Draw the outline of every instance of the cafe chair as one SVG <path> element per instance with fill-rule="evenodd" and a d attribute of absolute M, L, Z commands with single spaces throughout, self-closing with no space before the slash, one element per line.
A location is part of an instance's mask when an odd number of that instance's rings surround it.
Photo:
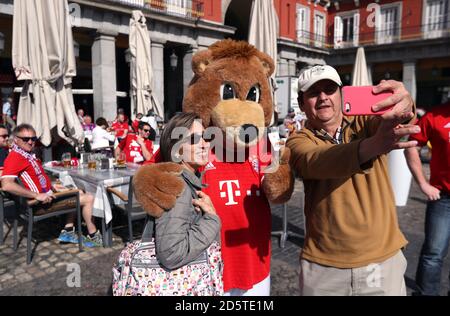
<path fill-rule="evenodd" d="M 115 206 L 115 208 L 126 214 L 128 222 L 128 226 L 129 242 L 133 242 L 133 221 L 144 219 L 146 220 L 147 214 L 142 208 L 140 204 L 133 200 L 133 191 L 134 193 L 133 184 L 133 177 L 130 177 L 128 196 L 116 188 L 124 184 L 113 185 L 106 188 L 110 198 L 111 204 Z M 119 204 L 115 204 L 113 200 L 112 196 L 116 196 L 123 202 Z"/>
<path fill-rule="evenodd" d="M 5 209 L 11 206 L 15 206 L 15 204 L 13 200 L 9 197 L 7 192 L 0 190 L 0 245 L 4 245 L 5 236 L 4 232 L 5 214 Z M 12 228 L 14 233 L 13 238 L 13 245 L 15 246 L 17 243 L 17 233 L 16 235 L 17 229 L 18 221 L 16 216 L 14 216 L 13 223 L 13 228 Z M 15 247 L 14 250 L 16 250 Z"/>
<path fill-rule="evenodd" d="M 76 212 L 77 221 L 78 241 L 79 251 L 83 251 L 82 240 L 81 211 L 79 191 L 77 189 L 54 193 L 55 198 L 52 203 L 53 204 L 60 201 L 63 201 L 75 198 L 76 200 L 75 207 L 47 208 L 40 202 L 34 199 L 31 200 L 24 197 L 17 196 L 10 194 L 18 207 L 20 218 L 26 222 L 27 222 L 27 264 L 30 264 L 32 260 L 32 247 L 33 225 L 36 223 L 46 219 L 71 213 Z M 17 235 L 17 225 L 14 229 L 14 234 Z M 18 245 L 15 240 L 14 246 L 16 250 Z"/>

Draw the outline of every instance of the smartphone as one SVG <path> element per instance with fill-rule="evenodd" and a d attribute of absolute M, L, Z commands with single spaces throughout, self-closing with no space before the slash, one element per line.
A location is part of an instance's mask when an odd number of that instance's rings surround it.
<path fill-rule="evenodd" d="M 362 115 L 381 115 L 390 110 L 393 107 L 390 107 L 378 112 L 372 112 L 372 106 L 381 101 L 384 100 L 393 94 L 393 92 L 383 92 L 379 94 L 373 94 L 373 86 L 346 86 L 342 88 L 342 110 L 345 115 L 349 116 Z"/>

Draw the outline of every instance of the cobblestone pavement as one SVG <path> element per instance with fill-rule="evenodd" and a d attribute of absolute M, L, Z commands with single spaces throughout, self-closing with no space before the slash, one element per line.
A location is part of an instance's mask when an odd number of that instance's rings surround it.
<path fill-rule="evenodd" d="M 62 223 L 57 220 L 50 220 L 36 224 L 36 237 L 39 241 L 31 265 L 26 265 L 26 241 L 24 237 L 16 253 L 12 248 L 12 234 L 9 233 L 4 245 L 0 246 L 0 295 L 108 295 L 108 291 L 111 280 L 111 268 L 124 244 L 127 232 L 124 218 L 117 218 L 115 224 L 120 226 L 115 232 L 112 248 L 103 248 L 85 249 L 82 253 L 78 252 L 77 245 L 60 245 L 56 239 Z M 414 287 L 414 277 L 421 245 L 424 237 L 423 228 L 425 201 L 415 184 L 413 184 L 407 206 L 398 208 L 400 226 L 410 243 L 404 252 L 408 261 L 406 280 L 409 295 Z M 279 238 L 274 236 L 272 248 L 272 295 L 298 295 L 298 262 L 300 248 L 303 242 L 303 237 L 292 237 L 288 239 L 284 248 L 279 248 Z M 303 236 L 303 188 L 301 183 L 297 182 L 294 194 L 288 205 L 289 231 Z M 75 263 L 79 265 L 81 273 L 81 287 L 70 287 L 71 274 L 75 265 L 67 265 Z M 282 207 L 273 207 L 273 231 L 281 230 L 282 222 Z M 450 263 L 450 257 L 446 257 L 442 279 L 443 284 L 442 295 L 446 294 L 449 289 L 448 278 Z M 143 226 L 137 223 L 135 231 L 140 232 Z M 4 225 L 6 232 L 8 227 Z"/>

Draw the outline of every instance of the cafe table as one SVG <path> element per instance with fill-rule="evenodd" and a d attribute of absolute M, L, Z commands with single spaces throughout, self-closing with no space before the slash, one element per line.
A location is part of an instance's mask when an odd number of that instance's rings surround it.
<path fill-rule="evenodd" d="M 54 166 L 51 164 L 47 164 L 43 166 L 47 172 L 57 176 L 63 185 L 67 187 L 74 186 L 88 193 L 91 193 L 95 197 L 93 209 L 93 216 L 102 218 L 102 226 L 104 242 L 105 246 L 110 247 L 112 242 L 112 227 L 111 223 L 112 217 L 112 210 L 110 197 L 114 203 L 119 204 L 123 202 L 115 196 L 108 196 L 107 187 L 113 186 L 127 196 L 130 179 L 135 173 L 140 166 L 136 164 L 127 164 L 126 168 L 111 169 L 99 170 L 100 169 L 93 170 L 86 168 L 75 168 L 77 167 L 66 168 L 59 166 Z"/>

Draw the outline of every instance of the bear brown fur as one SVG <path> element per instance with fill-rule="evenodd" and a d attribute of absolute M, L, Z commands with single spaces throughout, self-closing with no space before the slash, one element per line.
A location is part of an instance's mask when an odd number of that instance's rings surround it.
<path fill-rule="evenodd" d="M 273 62 L 271 58 L 247 43 L 230 40 L 222 40 L 212 45 L 206 50 L 200 51 L 193 56 L 192 66 L 194 75 L 183 101 L 183 112 L 195 112 L 200 117 L 205 128 L 213 126 L 217 127 L 224 131 L 228 128 L 236 129 L 236 133 L 231 135 L 236 146 L 250 146 L 261 140 L 265 128 L 269 126 L 273 113 L 270 78 L 274 70 Z M 173 206 L 177 197 L 182 193 L 183 184 L 181 179 L 175 175 L 180 174 L 182 169 L 180 165 L 155 164 L 141 167 L 134 177 L 135 194 L 145 210 L 153 216 L 158 217 L 166 210 Z M 292 194 L 294 181 L 293 174 L 288 164 L 290 153 L 288 148 L 284 148 L 277 171 L 265 174 L 262 184 L 262 188 L 268 200 L 273 203 L 282 203 L 288 200 Z M 237 134 L 241 126 L 254 125 L 260 132 L 257 139 L 249 144 L 242 141 Z M 221 91 L 226 83 L 233 88 L 235 97 L 225 100 L 221 96 Z M 255 98 L 253 92 L 259 89 L 259 98 Z"/>

